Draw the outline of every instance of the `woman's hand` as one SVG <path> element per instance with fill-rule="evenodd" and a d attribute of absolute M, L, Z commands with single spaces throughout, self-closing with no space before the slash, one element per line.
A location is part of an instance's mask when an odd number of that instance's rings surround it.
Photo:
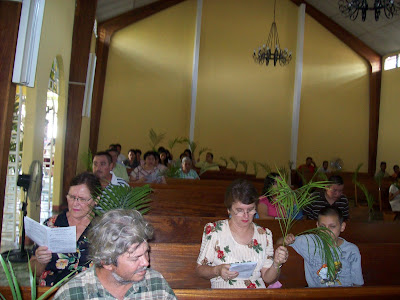
<path fill-rule="evenodd" d="M 282 264 L 283 264 L 287 261 L 288 257 L 288 251 L 286 247 L 280 246 L 275 250 L 273 265 L 276 268 L 280 268 Z"/>
<path fill-rule="evenodd" d="M 40 264 L 47 265 L 51 260 L 52 256 L 52 252 L 49 250 L 48 251 L 48 247 L 44 246 L 41 246 L 36 249 L 35 254 L 36 259 Z"/>
<path fill-rule="evenodd" d="M 215 267 L 216 269 L 216 275 L 222 277 L 225 281 L 234 279 L 235 278 L 239 275 L 239 273 L 234 271 L 229 271 L 230 267 L 230 265 L 228 264 L 223 264 Z"/>

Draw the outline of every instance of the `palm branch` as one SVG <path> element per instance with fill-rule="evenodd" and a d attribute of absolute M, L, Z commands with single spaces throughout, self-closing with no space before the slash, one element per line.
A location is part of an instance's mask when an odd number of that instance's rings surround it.
<path fill-rule="evenodd" d="M 187 143 L 190 150 L 191 150 L 191 151 L 193 155 L 197 147 L 197 145 L 193 140 L 192 142 L 189 138 L 185 138 L 184 137 L 183 142 L 186 142 Z"/>
<path fill-rule="evenodd" d="M 258 163 L 259 165 L 266 173 L 267 174 L 271 173 L 272 170 L 270 166 L 266 163 Z"/>
<path fill-rule="evenodd" d="M 167 169 L 163 170 L 161 173 L 162 176 L 169 178 L 179 178 L 179 170 L 181 169 L 181 165 L 178 160 L 172 164 L 169 165 Z"/>
<path fill-rule="evenodd" d="M 238 162 L 236 158 L 233 156 L 232 156 L 229 158 L 230 160 L 233 164 L 235 168 L 235 170 L 236 170 L 238 166 Z"/>
<path fill-rule="evenodd" d="M 245 174 L 246 172 L 247 174 L 248 167 L 248 163 L 245 161 L 239 161 L 239 165 L 240 164 L 243 166 Z"/>
<path fill-rule="evenodd" d="M 206 151 L 211 151 L 211 149 L 206 147 L 203 148 L 202 147 L 199 151 L 199 155 L 198 153 L 199 157 L 198 158 L 200 159 L 201 154 L 205 152 Z"/>
<path fill-rule="evenodd" d="M 158 134 L 151 128 L 149 132 L 150 144 L 149 144 L 153 151 L 156 151 L 157 145 L 159 145 L 161 141 L 165 138 L 166 133 L 162 133 Z"/>
<path fill-rule="evenodd" d="M 280 216 L 279 223 L 284 241 L 296 221 L 295 216 L 304 208 L 313 202 L 318 196 L 311 193 L 315 189 L 324 189 L 331 184 L 327 181 L 312 182 L 312 180 L 296 190 L 292 190 L 292 189 L 284 178 L 284 174 L 281 174 L 279 170 L 276 170 L 280 176 L 274 178 L 278 184 L 265 194 L 270 198 L 275 200 L 271 202 L 276 206 Z M 336 247 L 336 243 L 330 230 L 326 228 L 316 228 L 297 234 L 311 234 L 311 239 L 314 243 L 317 252 L 317 249 L 322 257 L 323 261 L 326 261 L 329 274 L 334 278 L 335 272 L 334 262 L 338 260 L 339 256 L 338 252 L 340 249 Z"/>
<path fill-rule="evenodd" d="M 94 208 L 93 211 L 96 215 L 101 215 L 110 210 L 121 208 L 126 209 L 133 209 L 137 210 L 142 214 L 144 214 L 150 210 L 150 203 L 151 199 L 147 198 L 152 191 L 152 190 L 148 184 L 143 186 L 137 187 L 114 185 L 110 185 L 103 190 L 99 189 L 96 196 L 98 200 L 97 207 Z"/>
<path fill-rule="evenodd" d="M 219 166 L 218 164 L 214 163 L 212 164 L 208 164 L 205 166 L 203 165 L 200 170 L 199 172 L 199 176 L 200 176 L 208 170 L 214 167 Z"/>
<path fill-rule="evenodd" d="M 93 168 L 92 169 L 93 159 L 93 155 L 90 149 L 90 147 L 87 152 L 82 153 L 81 158 L 82 161 L 85 167 L 86 171 L 91 172 L 92 172 Z"/>
<path fill-rule="evenodd" d="M 182 144 L 184 142 L 184 138 L 180 137 L 181 138 L 175 138 L 174 140 L 170 140 L 168 144 L 169 148 L 171 151 L 172 153 L 172 150 L 176 144 Z"/>
<path fill-rule="evenodd" d="M 255 176 L 257 177 L 259 169 L 258 164 L 258 162 L 254 161 L 252 162 Z"/>
<path fill-rule="evenodd" d="M 358 183 L 358 177 L 359 171 L 361 168 L 363 164 L 364 163 L 360 163 L 357 167 L 353 175 L 352 180 L 352 181 L 355 185 L 357 181 Z"/>
<path fill-rule="evenodd" d="M 373 206 L 375 200 L 373 196 L 367 189 L 365 185 L 358 181 L 356 181 L 356 185 L 364 194 L 366 198 L 367 203 L 369 212 L 369 217 L 371 220 L 374 213 Z"/>
<path fill-rule="evenodd" d="M 220 161 L 221 159 L 225 164 L 225 169 L 227 167 L 229 163 L 227 159 L 224 157 L 220 157 Z"/>

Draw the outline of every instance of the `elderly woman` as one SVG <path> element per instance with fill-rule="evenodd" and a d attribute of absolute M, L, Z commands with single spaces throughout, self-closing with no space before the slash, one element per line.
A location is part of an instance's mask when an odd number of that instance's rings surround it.
<path fill-rule="evenodd" d="M 274 282 L 278 279 L 281 265 L 287 261 L 288 256 L 288 252 L 286 248 L 281 246 L 274 251 L 271 231 L 258 226 L 252 222 L 255 214 L 258 201 L 258 193 L 252 184 L 245 180 L 240 179 L 233 182 L 228 188 L 225 195 L 225 206 L 227 207 L 230 219 L 207 224 L 204 229 L 201 248 L 197 263 L 196 271 L 198 275 L 206 279 L 211 279 L 211 288 L 266 288 L 265 283 L 270 284 Z M 242 262 L 255 262 L 256 266 L 250 277 L 236 279 L 240 273 L 230 270 L 231 263 L 240 263 Z"/>
<path fill-rule="evenodd" d="M 156 159 L 159 156 L 155 152 L 149 151 L 144 154 L 144 160 L 145 162 L 143 166 L 140 165 L 133 170 L 130 175 L 130 180 L 135 182 L 158 183 L 166 183 L 164 176 L 163 177 L 161 173 Z"/>
<path fill-rule="evenodd" d="M 192 162 L 190 158 L 188 157 L 183 157 L 181 167 L 180 171 L 179 169 L 178 177 L 184 179 L 200 179 L 196 171 L 192 169 Z"/>
<path fill-rule="evenodd" d="M 44 223 L 45 226 L 52 227 L 61 227 L 76 226 L 76 253 L 53 253 L 45 246 L 39 246 L 35 245 L 33 249 L 33 255 L 30 261 L 31 266 L 39 278 L 39 286 L 52 286 L 69 274 L 74 271 L 79 272 L 87 269 L 91 264 L 88 254 L 88 245 L 87 234 L 88 228 L 92 220 L 92 209 L 95 204 L 95 201 L 92 196 L 101 188 L 101 184 L 98 178 L 92 173 L 85 172 L 72 179 L 67 196 L 68 209 L 60 214 L 47 219 Z"/>

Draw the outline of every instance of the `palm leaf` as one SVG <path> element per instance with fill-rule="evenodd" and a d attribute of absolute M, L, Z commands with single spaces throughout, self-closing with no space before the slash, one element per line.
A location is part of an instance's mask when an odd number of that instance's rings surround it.
<path fill-rule="evenodd" d="M 353 175 L 352 180 L 352 181 L 355 185 L 358 180 L 358 177 L 359 171 L 361 168 L 363 164 L 364 163 L 360 163 L 357 167 Z"/>
<path fill-rule="evenodd" d="M 206 147 L 203 148 L 202 147 L 199 151 L 199 155 L 198 153 L 199 157 L 197 158 L 200 158 L 201 154 L 205 152 L 206 151 L 211 151 L 211 149 Z"/>
<path fill-rule="evenodd" d="M 199 176 L 206 172 L 208 170 L 214 167 L 219 166 L 218 164 L 214 163 L 212 164 L 202 165 L 202 166 L 199 172 Z"/>
<path fill-rule="evenodd" d="M 161 174 L 163 176 L 169 178 L 179 178 L 179 172 L 181 168 L 181 164 L 177 161 L 172 164 L 168 166 L 168 168 L 162 171 Z"/>
<path fill-rule="evenodd" d="M 168 144 L 169 147 L 172 153 L 172 150 L 176 144 L 182 144 L 184 142 L 184 138 L 180 137 L 181 138 L 175 138 L 174 140 L 170 140 Z"/>
<path fill-rule="evenodd" d="M 73 272 L 70 273 L 65 277 L 54 285 L 38 298 L 36 299 L 38 300 L 42 300 L 46 299 L 49 295 L 53 293 L 53 291 L 63 284 L 68 280 L 69 280 L 71 276 L 75 274 L 74 270 Z"/>
<path fill-rule="evenodd" d="M 239 163 L 243 166 L 245 173 L 247 173 L 248 167 L 248 163 L 245 161 L 239 161 Z"/>
<path fill-rule="evenodd" d="M 15 290 L 17 297 L 17 299 L 22 299 L 22 297 L 18 282 L 13 269 L 10 261 L 8 261 L 9 268 L 10 270 L 11 276 Z"/>
<path fill-rule="evenodd" d="M 111 185 L 103 190 L 99 189 L 95 197 L 99 199 L 97 204 L 101 209 L 94 208 L 93 210 L 95 214 L 100 215 L 107 211 L 120 208 L 127 209 L 133 209 L 137 210 L 143 214 L 149 210 L 151 199 L 147 198 L 152 191 L 152 190 L 148 184 L 140 187 L 123 186 L 117 185 Z"/>
<path fill-rule="evenodd" d="M 232 156 L 229 158 L 230 160 L 233 164 L 235 168 L 235 171 L 237 169 L 238 165 L 238 160 L 233 156 Z"/>
<path fill-rule="evenodd" d="M 229 162 L 228 161 L 225 157 L 220 157 L 220 161 L 221 159 L 225 164 L 225 169 L 227 167 Z"/>
<path fill-rule="evenodd" d="M 266 163 L 258 163 L 259 165 L 265 172 L 267 174 L 271 173 L 272 170 L 270 166 Z"/>
<path fill-rule="evenodd" d="M 363 192 L 366 198 L 367 203 L 369 210 L 370 215 L 372 214 L 373 210 L 373 205 L 375 201 L 374 197 L 373 196 L 368 190 L 365 185 L 358 181 L 356 181 L 356 184 L 359 189 Z"/>
<path fill-rule="evenodd" d="M 6 277 L 11 291 L 12 293 L 13 299 L 23 299 L 20 297 L 21 298 L 17 298 L 16 290 L 14 284 L 14 282 L 11 275 L 9 270 L 3 257 L 0 254 L 0 262 L 2 266 Z"/>
<path fill-rule="evenodd" d="M 166 133 L 162 133 L 158 134 L 151 128 L 149 132 L 150 143 L 150 147 L 151 147 L 153 151 L 156 151 L 157 145 L 159 145 L 161 141 L 165 138 Z"/>
<path fill-rule="evenodd" d="M 182 141 L 187 143 L 190 150 L 191 150 L 191 151 L 193 155 L 197 147 L 197 144 L 193 141 L 192 141 L 188 138 L 183 138 L 183 140 Z"/>
<path fill-rule="evenodd" d="M 312 195 L 313 189 L 324 189 L 332 183 L 325 181 L 313 182 L 312 180 L 296 190 L 292 190 L 292 189 L 284 178 L 284 175 L 278 170 L 279 177 L 275 177 L 276 183 L 276 187 L 271 188 L 266 194 L 269 198 L 274 199 L 272 202 L 277 208 L 280 217 L 278 220 L 284 241 L 296 221 L 295 218 L 298 212 L 311 203 L 316 199 L 317 195 Z M 311 230 L 306 231 L 300 234 L 311 233 L 316 237 L 313 240 L 316 248 L 322 256 L 323 261 L 326 261 L 328 273 L 334 276 L 335 274 L 335 267 L 334 262 L 339 257 L 338 252 L 339 251 L 330 233 L 326 231 L 327 229 L 316 228 Z M 333 256 L 327 254 L 333 251 Z"/>
<path fill-rule="evenodd" d="M 31 299 L 36 299 L 36 268 L 34 273 L 33 274 L 31 266 L 28 259 L 28 268 L 30 281 L 31 291 Z"/>
<path fill-rule="evenodd" d="M 256 161 L 254 161 L 252 162 L 255 176 L 257 177 L 259 169 L 258 164 Z"/>

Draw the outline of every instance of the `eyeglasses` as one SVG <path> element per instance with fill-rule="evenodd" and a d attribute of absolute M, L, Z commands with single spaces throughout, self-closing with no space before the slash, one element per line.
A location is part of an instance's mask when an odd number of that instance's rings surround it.
<path fill-rule="evenodd" d="M 256 209 L 254 208 L 250 210 L 244 210 L 240 208 L 236 209 L 236 210 L 232 208 L 232 212 L 237 216 L 241 217 L 244 216 L 245 212 L 250 216 L 256 214 Z"/>
<path fill-rule="evenodd" d="M 77 202 L 85 204 L 91 200 L 92 198 L 91 196 L 89 199 L 85 199 L 80 197 L 72 196 L 74 195 L 67 194 L 67 200 L 74 201 L 76 200 Z"/>

